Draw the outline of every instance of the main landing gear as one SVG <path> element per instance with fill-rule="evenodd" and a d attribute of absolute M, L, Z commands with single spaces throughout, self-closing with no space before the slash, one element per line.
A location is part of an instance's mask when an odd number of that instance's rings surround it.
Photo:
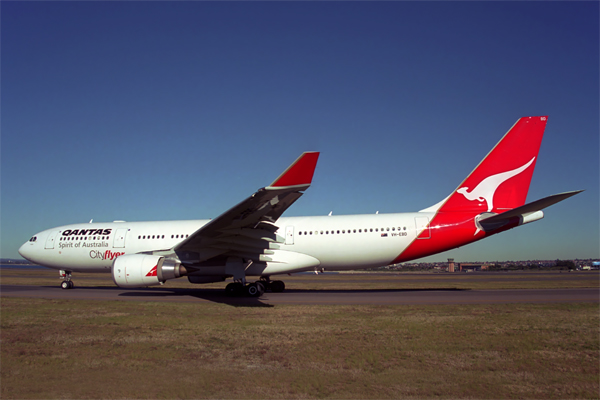
<path fill-rule="evenodd" d="M 226 294 L 230 296 L 236 296 L 259 297 L 263 295 L 265 291 L 278 292 L 282 292 L 285 290 L 285 286 L 284 282 L 279 280 L 273 281 L 264 277 L 258 281 L 244 285 L 241 281 L 236 281 L 228 284 L 225 289 Z"/>
<path fill-rule="evenodd" d="M 63 281 L 61 284 L 61 288 L 66 290 L 67 289 L 71 289 L 74 287 L 74 283 L 71 279 L 71 271 L 60 270 L 60 276 Z"/>

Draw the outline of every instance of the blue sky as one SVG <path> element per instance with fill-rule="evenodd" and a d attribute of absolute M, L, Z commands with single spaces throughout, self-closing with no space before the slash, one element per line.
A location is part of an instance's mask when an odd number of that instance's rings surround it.
<path fill-rule="evenodd" d="M 529 201 L 568 190 L 587 189 L 581 194 L 546 210 L 546 219 L 427 260 L 503 260 L 599 257 L 599 2 L 18 2 L 1 2 L 1 256 L 16 258 L 18 247 L 36 232 L 59 225 L 86 221 L 198 219 L 215 217 L 272 180 L 303 151 L 313 150 L 322 152 L 312 187 L 285 215 L 313 215 L 416 211 L 438 202 L 454 189 L 520 116 L 549 115 L 547 128 L 528 197 Z"/>

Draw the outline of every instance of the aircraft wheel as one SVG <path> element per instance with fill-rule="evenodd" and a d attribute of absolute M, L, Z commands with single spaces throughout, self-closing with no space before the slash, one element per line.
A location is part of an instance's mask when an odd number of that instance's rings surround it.
<path fill-rule="evenodd" d="M 61 284 L 61 288 L 67 290 L 65 289 L 69 289 L 73 286 L 70 285 L 70 281 L 63 281 Z"/>
<path fill-rule="evenodd" d="M 272 281 L 270 287 L 271 285 L 271 291 L 275 293 L 276 292 L 283 292 L 285 289 L 285 283 L 282 281 L 278 280 L 276 281 Z"/>
<path fill-rule="evenodd" d="M 254 283 L 248 284 L 245 289 L 246 289 L 246 294 L 250 297 L 260 297 L 264 292 L 264 288 L 261 283 L 256 282 Z"/>
<path fill-rule="evenodd" d="M 244 288 L 242 284 L 238 282 L 232 282 L 227 285 L 225 289 L 226 294 L 230 296 L 237 296 L 241 294 L 243 292 Z"/>
<path fill-rule="evenodd" d="M 260 295 L 264 294 L 264 293 L 266 290 L 266 286 L 264 282 L 258 281 L 254 283 L 259 287 Z"/>
<path fill-rule="evenodd" d="M 261 281 L 257 281 L 257 283 L 260 283 L 263 287 L 264 290 L 262 291 L 270 291 L 271 289 L 271 282 L 269 281 L 263 280 L 259 280 Z"/>

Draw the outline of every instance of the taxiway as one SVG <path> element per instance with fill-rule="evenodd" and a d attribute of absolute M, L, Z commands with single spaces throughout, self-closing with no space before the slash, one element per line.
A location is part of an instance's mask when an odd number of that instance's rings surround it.
<path fill-rule="evenodd" d="M 463 290 L 459 289 L 444 289 L 336 290 L 287 290 L 283 293 L 265 293 L 261 298 L 238 298 L 226 296 L 221 289 L 148 288 L 134 289 L 124 289 L 116 287 L 78 287 L 72 290 L 65 290 L 52 286 L 10 285 L 1 285 L 1 296 L 73 300 L 136 301 L 179 302 L 201 303 L 206 302 L 224 303 L 239 306 L 271 306 L 287 304 L 304 305 L 350 305 L 354 304 L 385 305 L 465 304 L 535 303 L 600 302 L 600 288 L 550 289 Z"/>

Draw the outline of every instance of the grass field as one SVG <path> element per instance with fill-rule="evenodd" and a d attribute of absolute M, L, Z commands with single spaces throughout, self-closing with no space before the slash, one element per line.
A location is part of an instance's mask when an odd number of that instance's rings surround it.
<path fill-rule="evenodd" d="M 280 306 L 268 308 L 234 307 L 222 304 L 204 304 L 103 301 L 47 300 L 3 297 L 1 301 L 1 398 L 250 398 L 346 398 L 350 399 L 377 398 L 599 398 L 599 363 L 600 321 L 598 304 L 582 303 L 558 304 L 517 304 L 450 306 Z"/>

